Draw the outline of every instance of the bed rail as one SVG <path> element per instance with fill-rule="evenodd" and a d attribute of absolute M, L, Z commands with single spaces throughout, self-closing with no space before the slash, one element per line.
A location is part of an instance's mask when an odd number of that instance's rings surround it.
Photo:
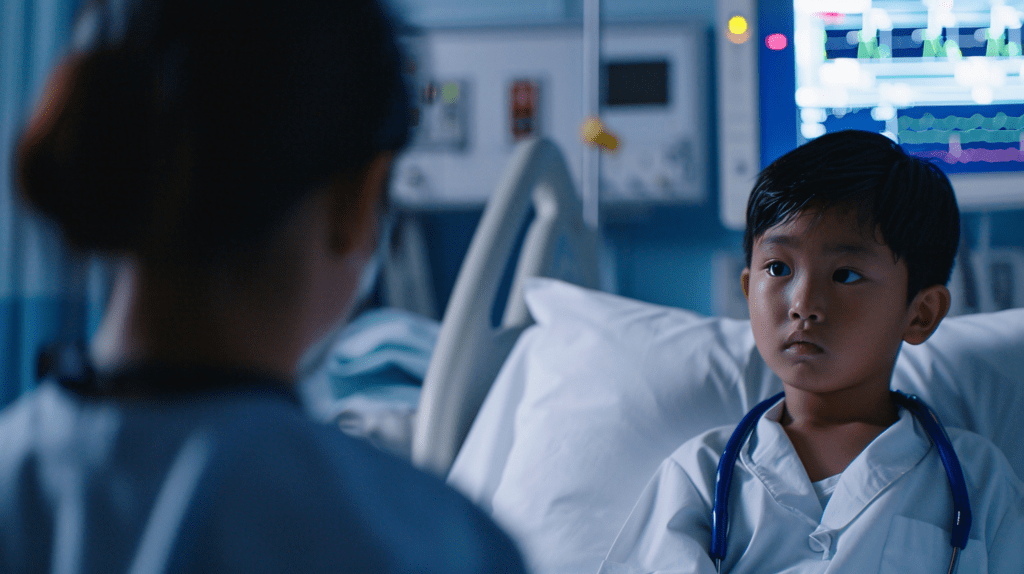
<path fill-rule="evenodd" d="M 425 377 L 413 435 L 412 460 L 416 466 L 442 477 L 446 476 L 494 379 L 520 333 L 532 323 L 523 295 L 526 278 L 537 276 L 553 277 L 596 288 L 598 275 L 595 232 L 582 223 L 582 207 L 563 156 L 555 144 L 545 139 L 532 139 L 518 145 L 484 211 L 458 275 L 443 319 L 432 359 Z M 532 220 L 523 239 L 501 325 L 493 326 L 491 317 L 507 262 L 515 255 L 518 236 L 532 213 Z"/>

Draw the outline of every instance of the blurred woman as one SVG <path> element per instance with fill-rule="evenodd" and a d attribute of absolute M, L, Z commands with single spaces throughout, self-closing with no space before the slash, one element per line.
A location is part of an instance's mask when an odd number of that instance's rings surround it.
<path fill-rule="evenodd" d="M 113 298 L 87 356 L 58 352 L 45 382 L 0 414 L 0 572 L 101 572 L 521 572 L 521 561 L 512 543 L 489 519 L 442 483 L 305 416 L 296 399 L 293 375 L 302 352 L 348 313 L 364 266 L 373 253 L 392 157 L 408 140 L 408 105 L 391 20 L 374 0 L 277 2 L 256 0 L 129 0 L 87 4 L 76 25 L 73 50 L 53 72 L 47 90 L 19 142 L 17 184 L 25 200 L 57 223 L 72 247 L 120 257 Z"/>

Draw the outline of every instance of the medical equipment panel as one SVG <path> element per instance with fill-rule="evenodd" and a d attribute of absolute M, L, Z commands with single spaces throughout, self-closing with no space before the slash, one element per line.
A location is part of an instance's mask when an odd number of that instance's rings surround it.
<path fill-rule="evenodd" d="M 722 220 L 728 227 L 742 229 L 745 204 L 753 178 L 739 178 L 741 159 L 758 157 L 761 169 L 788 150 L 823 134 L 844 129 L 861 129 L 885 134 L 901 144 L 908 153 L 931 160 L 951 177 L 962 210 L 986 210 L 1024 206 L 1024 57 L 1021 52 L 1022 3 L 994 0 L 756 0 L 719 0 L 716 27 L 718 33 L 720 94 L 750 90 L 742 85 L 749 76 L 756 89 L 746 92 L 756 99 L 739 114 L 726 103 L 720 113 Z M 747 77 L 742 70 L 756 61 L 754 71 Z"/>
<path fill-rule="evenodd" d="M 422 31 L 412 43 L 412 57 L 421 59 L 415 79 L 418 122 L 411 147 L 398 159 L 391 188 L 395 202 L 410 207 L 481 205 L 489 198 L 516 142 L 532 137 L 548 137 L 564 150 L 575 185 L 580 188 L 584 145 L 580 140 L 584 117 L 582 29 L 577 26 L 533 26 L 529 27 L 441 29 Z M 689 23 L 611 24 L 602 30 L 601 123 L 617 140 L 618 148 L 602 155 L 600 187 L 603 202 L 701 202 L 707 197 L 709 150 L 707 29 Z"/>
<path fill-rule="evenodd" d="M 468 104 L 470 100 L 469 85 L 467 81 L 455 79 L 430 79 L 418 87 L 415 94 L 417 103 L 414 114 L 417 120 L 414 130 L 417 136 L 416 143 L 418 147 L 428 149 L 458 151 L 465 149 L 468 143 Z"/>
<path fill-rule="evenodd" d="M 716 5 L 716 41 L 717 67 L 718 165 L 720 196 L 720 215 L 724 226 L 735 229 L 742 229 L 745 222 L 746 201 L 756 176 L 761 169 L 760 146 L 760 125 L 756 39 L 750 40 L 756 34 L 756 0 L 717 0 Z"/>

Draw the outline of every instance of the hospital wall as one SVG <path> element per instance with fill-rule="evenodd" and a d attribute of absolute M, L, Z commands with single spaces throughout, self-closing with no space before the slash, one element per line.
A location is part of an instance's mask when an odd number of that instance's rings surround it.
<path fill-rule="evenodd" d="M 742 233 L 724 228 L 719 217 L 715 162 L 717 158 L 714 125 L 714 63 L 710 56 L 707 62 L 707 117 L 712 119 L 706 144 L 710 160 L 708 170 L 709 192 L 703 201 L 690 204 L 603 206 L 601 231 L 612 284 L 605 287 L 621 294 L 646 301 L 691 309 L 704 314 L 743 314 L 735 300 L 740 297 L 736 259 L 742 255 Z M 521 0 L 514 3 L 503 0 L 399 0 L 397 9 L 412 25 L 429 28 L 575 23 L 581 20 L 583 0 Z M 482 209 L 462 207 L 425 210 L 417 214 L 424 225 L 438 306 L 443 309 Z M 601 17 L 606 24 L 635 21 L 684 20 L 702 25 L 713 35 L 714 3 L 701 0 L 603 0 Z M 979 248 L 982 235 L 986 246 L 1024 248 L 1024 209 L 987 213 L 964 213 L 965 235 L 969 248 Z"/>

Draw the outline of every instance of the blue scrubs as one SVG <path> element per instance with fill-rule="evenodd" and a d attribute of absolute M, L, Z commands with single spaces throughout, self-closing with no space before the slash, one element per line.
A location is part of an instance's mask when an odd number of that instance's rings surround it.
<path fill-rule="evenodd" d="M 483 513 L 444 484 L 330 426 L 309 420 L 292 396 L 278 386 L 227 385 L 205 391 L 190 373 L 165 386 L 163 396 L 132 397 L 131 387 L 119 398 L 92 397 L 46 382 L 0 414 L 0 572 L 373 572 L 518 573 L 524 570 L 515 545 Z"/>

